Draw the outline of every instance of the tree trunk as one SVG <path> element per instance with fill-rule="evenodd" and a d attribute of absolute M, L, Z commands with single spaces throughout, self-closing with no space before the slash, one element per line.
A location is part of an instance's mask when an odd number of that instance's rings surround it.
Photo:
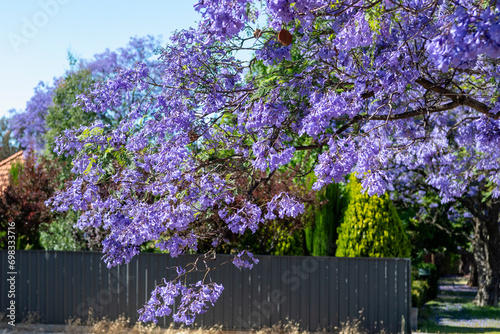
<path fill-rule="evenodd" d="M 477 266 L 474 259 L 472 259 L 471 264 L 470 271 L 469 280 L 467 284 L 470 287 L 478 287 L 478 273 Z"/>
<path fill-rule="evenodd" d="M 461 259 L 459 269 L 459 274 L 466 276 L 468 276 L 468 280 L 467 285 L 470 287 L 478 287 L 477 268 L 475 262 L 473 253 L 460 248 L 459 252 Z"/>
<path fill-rule="evenodd" d="M 498 306 L 500 278 L 500 232 L 498 220 L 498 212 L 495 210 L 487 210 L 488 215 L 475 216 L 474 221 L 475 225 L 473 245 L 475 262 L 477 266 L 478 280 L 478 292 L 475 299 L 475 303 L 480 306 Z"/>

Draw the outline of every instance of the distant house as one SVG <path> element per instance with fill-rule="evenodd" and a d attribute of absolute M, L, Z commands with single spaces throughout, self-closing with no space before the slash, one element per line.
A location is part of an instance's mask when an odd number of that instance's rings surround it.
<path fill-rule="evenodd" d="M 0 192 L 1 194 L 5 190 L 8 185 L 9 181 L 9 172 L 12 166 L 12 164 L 19 162 L 23 163 L 24 161 L 23 151 L 20 151 L 0 162 Z"/>

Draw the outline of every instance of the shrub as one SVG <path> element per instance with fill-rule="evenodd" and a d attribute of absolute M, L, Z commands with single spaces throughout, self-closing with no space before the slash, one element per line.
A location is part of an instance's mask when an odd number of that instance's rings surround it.
<path fill-rule="evenodd" d="M 354 174 L 351 174 L 346 190 L 348 204 L 338 231 L 337 247 L 336 256 L 357 257 L 409 257 L 411 250 L 410 244 L 402 223 L 392 202 L 387 193 L 382 196 L 363 194 L 361 185 Z"/>
<path fill-rule="evenodd" d="M 53 220 L 50 224 L 42 224 L 40 231 L 40 244 L 43 249 L 47 250 L 70 251 L 82 250 L 86 248 L 86 244 L 82 238 L 83 233 L 74 227 L 78 219 L 78 215 L 75 211 L 70 211 L 65 214 L 60 215 Z"/>
<path fill-rule="evenodd" d="M 10 172 L 8 185 L 0 197 L 0 230 L 6 231 L 8 222 L 14 222 L 17 235 L 17 249 L 23 249 L 40 248 L 39 239 L 39 229 L 42 224 L 50 224 L 56 215 L 44 204 L 53 194 L 60 185 L 60 181 L 58 178 L 61 167 L 52 160 L 42 157 L 35 157 L 34 153 L 29 153 L 26 158 L 24 164 L 20 165 L 18 164 L 13 166 Z M 5 234 L 0 242 L 4 246 Z"/>
<path fill-rule="evenodd" d="M 423 306 L 428 300 L 428 293 L 430 288 L 429 283 L 425 280 L 413 280 L 412 283 L 411 294 L 412 292 L 412 307 L 417 307 L 419 308 Z"/>
<path fill-rule="evenodd" d="M 331 256 L 335 255 L 336 249 L 336 242 L 338 235 L 337 230 L 340 224 L 343 211 L 346 203 L 343 184 L 330 184 L 322 191 L 318 193 L 317 197 L 319 201 L 319 206 L 314 213 L 314 218 L 310 224 L 305 229 L 306 246 L 310 255 L 317 256 Z"/>
<path fill-rule="evenodd" d="M 277 239 L 276 244 L 271 253 L 273 255 L 288 255 L 299 256 L 304 255 L 303 244 L 303 234 L 301 230 L 288 231 L 289 229 L 278 226 L 276 230 Z M 270 241 L 267 242 L 270 244 Z"/>

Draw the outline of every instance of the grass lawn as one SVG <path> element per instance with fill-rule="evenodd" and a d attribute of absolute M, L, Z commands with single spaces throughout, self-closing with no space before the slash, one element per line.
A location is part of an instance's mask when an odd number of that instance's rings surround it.
<path fill-rule="evenodd" d="M 500 334 L 500 307 L 478 307 L 472 303 L 477 290 L 466 285 L 466 280 L 459 278 L 445 278 L 440 280 L 440 291 L 437 299 L 426 304 L 424 308 L 420 310 L 418 331 L 422 332 L 431 333 L 496 333 Z"/>

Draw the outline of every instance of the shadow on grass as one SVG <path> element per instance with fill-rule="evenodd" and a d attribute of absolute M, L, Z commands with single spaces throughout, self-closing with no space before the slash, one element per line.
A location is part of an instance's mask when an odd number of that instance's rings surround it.
<path fill-rule="evenodd" d="M 459 327 L 457 326 L 442 326 L 433 324 L 427 326 L 423 326 L 418 330 L 422 332 L 435 333 L 483 333 L 496 334 L 500 333 L 500 328 L 488 328 L 490 327 L 482 328 Z"/>
<path fill-rule="evenodd" d="M 439 295 L 442 296 L 458 296 L 474 298 L 476 296 L 477 292 L 477 288 L 473 288 L 466 286 L 468 285 L 447 284 L 443 284 L 439 286 Z"/>
<path fill-rule="evenodd" d="M 419 323 L 419 331 L 423 332 L 432 333 L 495 333 L 500 334 L 500 308 L 494 307 L 479 307 L 472 304 L 477 292 L 477 288 L 471 288 L 466 285 L 464 280 L 454 278 L 440 279 L 438 298 L 427 303 L 421 310 L 421 317 Z"/>
<path fill-rule="evenodd" d="M 436 302 L 440 304 L 442 303 L 455 304 L 465 304 L 472 303 L 474 299 L 474 298 L 469 297 L 451 296 L 445 296 L 441 295 L 433 301 L 431 302 Z"/>
<path fill-rule="evenodd" d="M 500 309 L 493 307 L 480 307 L 473 305 L 469 304 L 465 304 L 460 308 L 456 309 L 450 308 L 445 307 L 440 309 L 439 313 L 442 318 L 457 319 L 462 319 L 466 320 L 473 319 L 500 319 Z"/>
<path fill-rule="evenodd" d="M 428 311 L 423 313 L 439 315 L 440 318 L 459 319 L 469 320 L 470 319 L 500 319 L 500 308 L 491 306 L 480 307 L 473 304 L 471 298 L 449 297 L 445 297 L 441 296 L 433 301 L 427 303 L 425 307 Z"/>
<path fill-rule="evenodd" d="M 454 296 L 466 297 L 467 298 L 474 299 L 477 293 L 478 292 L 472 291 L 463 292 L 451 291 L 444 291 L 440 290 L 439 293 L 440 298 L 441 296 L 445 297 Z"/>

